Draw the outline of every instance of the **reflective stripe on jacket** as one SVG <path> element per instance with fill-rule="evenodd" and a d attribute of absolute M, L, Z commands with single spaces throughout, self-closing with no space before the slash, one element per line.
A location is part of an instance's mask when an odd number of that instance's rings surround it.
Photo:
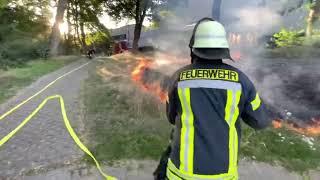
<path fill-rule="evenodd" d="M 237 164 L 238 166 L 238 153 L 241 131 L 239 118 L 241 117 L 247 124 L 256 129 L 260 129 L 266 127 L 270 122 L 267 118 L 264 105 L 250 80 L 244 74 L 234 67 L 221 63 L 201 64 L 197 63 L 185 67 L 177 72 L 173 78 L 173 82 L 169 91 L 169 100 L 167 104 L 167 114 L 170 122 L 176 126 L 172 145 L 172 150 L 167 169 L 167 177 L 171 180 L 177 179 L 186 180 L 234 180 L 238 179 Z"/>

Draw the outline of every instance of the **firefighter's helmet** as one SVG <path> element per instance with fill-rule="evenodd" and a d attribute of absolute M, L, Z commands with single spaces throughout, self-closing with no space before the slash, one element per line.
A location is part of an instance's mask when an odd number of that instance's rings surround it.
<path fill-rule="evenodd" d="M 211 60 L 224 59 L 232 59 L 230 54 L 229 45 L 227 38 L 227 34 L 225 29 L 223 25 L 220 23 L 216 21 L 211 18 L 202 18 L 196 25 L 193 31 L 189 46 L 191 50 L 192 53 L 200 58 Z"/>

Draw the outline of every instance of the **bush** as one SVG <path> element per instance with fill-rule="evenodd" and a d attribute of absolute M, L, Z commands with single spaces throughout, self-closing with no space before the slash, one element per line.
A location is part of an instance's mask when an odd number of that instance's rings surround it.
<path fill-rule="evenodd" d="M 289 47 L 298 46 L 302 45 L 303 41 L 302 36 L 301 38 L 301 33 L 300 33 L 297 31 L 290 31 L 286 29 L 282 29 L 280 32 L 275 34 L 274 36 L 277 47 Z"/>
<path fill-rule="evenodd" d="M 14 67 L 21 66 L 29 60 L 45 56 L 48 35 L 50 27 L 47 23 L 47 19 L 43 18 L 43 17 L 36 14 L 36 13 L 21 6 L 17 6 L 15 7 L 8 7 L 0 8 L 0 69 L 6 69 L 10 67 Z"/>
<path fill-rule="evenodd" d="M 46 45 L 48 43 L 36 40 L 35 40 L 28 38 L 24 38 L 26 39 L 17 39 L 10 42 L 6 42 L 5 45 L 1 46 L 0 55 L 0 69 L 6 69 L 9 67 L 17 67 L 21 66 L 30 60 L 42 57 L 43 58 L 45 57 Z"/>

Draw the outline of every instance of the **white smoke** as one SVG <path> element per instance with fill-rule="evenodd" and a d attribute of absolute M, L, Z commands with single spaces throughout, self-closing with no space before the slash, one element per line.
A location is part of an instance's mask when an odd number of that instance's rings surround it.
<path fill-rule="evenodd" d="M 245 8 L 239 9 L 233 11 L 236 11 L 235 18 L 239 20 L 228 28 L 235 30 L 245 32 L 245 31 L 250 32 L 259 32 L 260 35 L 269 34 L 275 32 L 281 25 L 283 21 L 282 17 L 273 10 L 269 8 L 263 7 L 249 7 Z"/>

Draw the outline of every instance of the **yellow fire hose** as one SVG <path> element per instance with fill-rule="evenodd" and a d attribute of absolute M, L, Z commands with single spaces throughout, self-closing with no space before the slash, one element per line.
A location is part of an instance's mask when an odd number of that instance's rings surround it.
<path fill-rule="evenodd" d="M 60 103 L 63 120 L 67 130 L 74 141 L 78 146 L 79 148 L 93 159 L 95 163 L 97 168 L 101 174 L 102 176 L 106 178 L 106 180 L 117 180 L 117 178 L 110 176 L 103 172 L 101 168 L 100 164 L 96 159 L 95 157 L 85 145 L 84 145 L 76 134 L 70 123 L 66 113 L 65 104 L 62 96 L 60 95 L 55 95 L 46 98 L 32 113 L 28 115 L 28 117 L 23 120 L 16 128 L 0 140 L 0 147 L 8 141 L 22 128 L 44 107 L 48 101 L 55 99 L 58 99 Z M 76 71 L 89 64 L 90 63 L 87 63 L 61 76 L 55 80 L 53 81 L 41 90 L 34 95 L 30 97 L 7 112 L 1 116 L 0 115 L 0 120 L 2 120 L 17 110 L 23 105 L 30 101 L 30 100 L 34 98 L 47 89 L 59 80 L 75 71 Z"/>

